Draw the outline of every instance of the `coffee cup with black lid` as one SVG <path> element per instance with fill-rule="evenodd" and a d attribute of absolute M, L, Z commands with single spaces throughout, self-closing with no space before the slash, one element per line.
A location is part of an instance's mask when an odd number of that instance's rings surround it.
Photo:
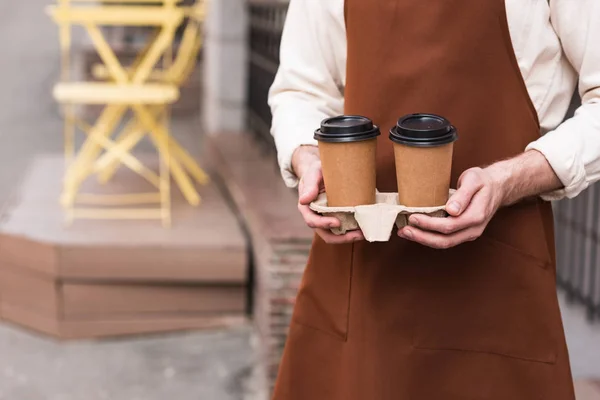
<path fill-rule="evenodd" d="M 380 134 L 379 128 L 368 118 L 361 116 L 344 115 L 323 120 L 320 127 L 313 136 L 318 143 L 325 186 L 329 207 L 351 207 L 375 204 L 376 198 L 376 156 L 377 138 Z"/>
<path fill-rule="evenodd" d="M 457 130 L 446 118 L 432 114 L 410 114 L 399 119 L 396 126 L 391 129 L 389 138 L 393 143 L 400 204 L 409 207 L 435 207 L 444 205 L 448 200 L 450 186 L 452 162 L 454 143 L 458 138 Z"/>

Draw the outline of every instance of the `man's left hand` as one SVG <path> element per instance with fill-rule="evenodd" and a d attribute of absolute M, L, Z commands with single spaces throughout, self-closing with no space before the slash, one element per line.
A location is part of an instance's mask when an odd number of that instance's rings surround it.
<path fill-rule="evenodd" d="M 402 229 L 398 233 L 400 237 L 437 249 L 447 249 L 469 241 L 473 241 L 481 236 L 489 222 L 500 207 L 505 196 L 503 185 L 488 169 L 474 168 L 464 172 L 458 181 L 458 188 L 446 205 L 446 210 L 450 216 L 446 218 L 436 218 L 423 215 L 412 215 L 409 220 L 410 225 Z"/>
<path fill-rule="evenodd" d="M 458 189 L 445 206 L 450 217 L 446 218 L 434 218 L 423 215 L 410 216 L 409 225 L 398 232 L 399 236 L 434 248 L 445 249 L 479 238 L 494 215 L 500 207 L 514 204 L 522 199 L 560 189 L 563 185 L 542 153 L 535 150 L 530 150 L 516 157 L 495 163 L 483 169 L 475 168 L 465 171 L 459 179 Z"/>

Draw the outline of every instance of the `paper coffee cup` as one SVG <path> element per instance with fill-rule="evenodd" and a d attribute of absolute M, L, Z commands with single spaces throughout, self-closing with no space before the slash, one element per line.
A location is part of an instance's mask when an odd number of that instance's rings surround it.
<path fill-rule="evenodd" d="M 377 138 L 380 134 L 379 128 L 368 118 L 359 116 L 341 116 L 330 118 L 323 121 L 320 128 L 315 133 L 314 137 L 318 142 L 328 203 L 329 207 L 351 207 L 374 204 L 376 200 L 376 156 Z"/>
<path fill-rule="evenodd" d="M 390 138 L 394 144 L 395 162 L 400 204 L 409 207 L 435 207 L 444 205 L 448 201 L 450 185 L 453 150 L 453 143 L 458 139 L 457 130 L 448 120 L 440 116 L 429 114 L 412 114 L 400 118 L 397 124 L 390 132 Z"/>

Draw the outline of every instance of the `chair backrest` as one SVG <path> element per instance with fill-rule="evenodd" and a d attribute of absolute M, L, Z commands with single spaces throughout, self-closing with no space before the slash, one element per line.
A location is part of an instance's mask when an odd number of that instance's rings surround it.
<path fill-rule="evenodd" d="M 68 78 L 70 66 L 70 54 L 72 43 L 72 37 L 71 32 L 72 28 L 72 24 L 68 22 L 60 22 L 59 42 L 62 56 L 62 71 L 63 79 Z M 120 5 L 127 4 L 157 4 L 165 6 L 165 7 L 174 6 L 183 0 L 100 0 L 104 3 L 108 4 L 112 3 Z M 57 0 L 57 5 L 59 9 L 70 9 L 73 5 L 89 3 L 90 4 L 94 4 L 98 2 L 98 0 Z"/>
<path fill-rule="evenodd" d="M 184 30 L 177 54 L 171 66 L 165 72 L 163 79 L 164 81 L 175 85 L 180 86 L 186 81 L 193 72 L 196 65 L 197 58 L 203 42 L 202 37 L 202 28 L 206 13 L 206 4 L 204 0 L 197 0 L 193 7 L 189 10 L 187 25 Z"/>
<path fill-rule="evenodd" d="M 176 57 L 164 71 L 161 75 L 160 81 L 180 86 L 187 80 L 194 70 L 199 52 L 202 46 L 202 28 L 206 13 L 206 4 L 204 0 L 197 0 L 195 4 L 187 10 L 188 21 L 183 34 Z M 71 60 L 72 34 L 72 24 L 69 22 L 59 22 L 60 26 L 59 40 L 60 44 L 62 65 L 61 70 L 61 80 L 66 81 L 70 80 Z M 132 4 L 155 3 L 160 4 L 165 7 L 174 7 L 183 0 L 101 0 L 105 3 L 111 3 L 120 4 L 127 3 Z M 90 3 L 97 0 L 57 0 L 57 9 L 70 9 L 78 4 Z"/>

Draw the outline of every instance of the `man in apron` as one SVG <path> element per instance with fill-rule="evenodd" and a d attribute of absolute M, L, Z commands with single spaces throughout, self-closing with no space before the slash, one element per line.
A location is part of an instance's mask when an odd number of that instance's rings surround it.
<path fill-rule="evenodd" d="M 281 66 L 269 99 L 274 115 L 273 130 L 284 176 L 291 187 L 299 182 L 299 209 L 308 225 L 316 230 L 312 251 L 299 293 L 274 396 L 274 400 L 450 400 L 479 399 L 502 400 L 574 400 L 573 386 L 556 291 L 554 236 L 551 204 L 545 200 L 576 195 L 600 177 L 600 45 L 600 6 L 596 1 L 537 0 L 292 0 L 282 43 Z M 307 207 L 323 188 L 319 157 L 311 135 L 322 119 L 344 113 L 368 116 L 386 132 L 399 116 L 417 112 L 435 113 L 448 118 L 459 130 L 452 170 L 452 186 L 459 189 L 446 205 L 450 218 L 436 219 L 421 215 L 411 217 L 411 225 L 399 231 L 389 243 L 366 243 L 359 231 L 336 237 L 328 231 L 340 222 L 316 215 Z M 392 144 L 385 134 L 378 141 L 377 188 L 383 192 L 397 191 Z M 566 111 L 579 72 L 584 103 L 576 117 L 557 128 Z"/>

